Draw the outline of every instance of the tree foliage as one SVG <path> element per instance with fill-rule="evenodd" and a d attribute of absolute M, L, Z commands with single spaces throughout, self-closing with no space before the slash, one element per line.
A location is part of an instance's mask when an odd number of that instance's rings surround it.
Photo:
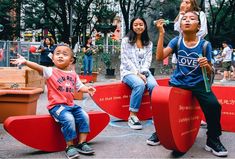
<path fill-rule="evenodd" d="M 212 0 L 209 0 L 208 21 L 209 40 L 210 40 L 215 47 L 218 47 L 221 43 L 221 42 L 225 40 L 229 42 L 234 44 L 235 42 L 235 1 L 233 0 L 217 0 L 212 2 Z"/>
<path fill-rule="evenodd" d="M 34 29 L 47 28 L 55 37 L 55 30 L 62 35 L 62 41 L 69 42 L 69 38 L 71 37 L 70 28 L 70 21 L 73 20 L 73 25 L 72 36 L 78 37 L 87 34 L 87 30 L 91 30 L 90 35 L 94 29 L 95 21 L 93 12 L 100 10 L 104 0 L 16 0 L 0 0 L 0 24 L 3 24 L 5 29 L 0 34 L 0 39 L 13 39 L 14 36 L 19 36 L 20 29 L 32 28 Z M 208 23 L 208 31 L 209 33 L 207 37 L 215 46 L 223 40 L 230 40 L 235 43 L 235 0 L 198 0 L 200 6 L 203 10 L 205 2 L 208 2 L 209 6 L 205 11 L 207 13 Z M 161 17 L 159 13 L 163 13 L 162 17 L 166 19 L 173 20 L 177 14 L 179 9 L 180 0 L 116 0 L 116 5 L 119 3 L 125 25 L 125 33 L 129 32 L 129 21 L 135 16 L 140 16 L 145 17 L 147 21 L 152 21 Z M 15 18 L 10 14 L 13 9 L 16 13 Z M 41 18 L 45 19 L 45 23 L 41 23 Z M 174 30 L 169 25 L 169 30 Z M 21 24 L 22 28 L 18 28 Z"/>
<path fill-rule="evenodd" d="M 92 8 L 95 9 L 101 4 L 98 0 L 23 0 L 24 4 L 24 9 L 25 17 L 24 15 L 25 25 L 26 28 L 30 27 L 34 24 L 36 24 L 36 28 L 40 28 L 45 27 L 53 34 L 55 34 L 54 30 L 57 29 L 58 33 L 62 35 L 61 40 L 65 42 L 69 43 L 70 33 L 70 22 L 73 21 L 73 25 L 72 36 L 79 36 L 82 34 L 86 34 L 87 27 L 91 27 L 92 20 L 93 16 L 91 16 L 92 9 L 91 5 L 96 6 Z M 45 24 L 41 24 L 40 21 L 41 17 L 45 19 Z M 92 30 L 94 29 L 89 29 Z"/>
<path fill-rule="evenodd" d="M 117 0 L 119 3 L 123 16 L 123 17 L 125 24 L 125 33 L 128 33 L 129 29 L 129 23 L 130 19 L 131 19 L 136 16 L 141 16 L 143 17 L 147 10 L 151 5 L 153 0 Z"/>
<path fill-rule="evenodd" d="M 17 16 L 16 14 L 14 20 L 12 17 L 13 12 L 11 11 L 17 8 L 18 8 L 16 3 L 12 0 L 0 0 L 0 17 L 0 25 L 1 23 L 4 27 L 4 29 L 0 34 L 0 39 L 5 39 L 5 40 L 9 39 L 13 39 L 13 35 L 15 35 L 16 34 L 17 26 L 12 24 L 16 24 Z"/>

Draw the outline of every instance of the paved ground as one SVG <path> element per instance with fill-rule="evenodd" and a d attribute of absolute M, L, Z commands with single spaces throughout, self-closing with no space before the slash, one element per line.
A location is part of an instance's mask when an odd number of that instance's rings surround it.
<path fill-rule="evenodd" d="M 95 150 L 95 156 L 83 156 L 82 154 L 80 158 L 89 159 L 87 158 L 95 159 L 108 158 L 106 159 L 123 158 L 172 158 L 177 157 L 170 151 L 166 149 L 162 146 L 147 146 L 145 141 L 151 134 L 154 130 L 153 126 L 152 121 L 143 121 L 144 129 L 142 130 L 132 130 L 128 127 L 126 122 L 120 121 L 118 119 L 111 117 L 111 121 L 110 123 L 101 134 L 100 134 L 93 140 L 90 143 Z M 12 137 L 3 129 L 2 124 L 0 124 L 0 158 L 65 158 L 64 152 L 47 153 L 36 150 L 22 144 L 16 140 Z M 201 128 L 198 135 L 194 145 L 192 147 L 187 153 L 179 157 L 184 158 L 216 158 L 212 154 L 207 152 L 203 149 L 206 141 L 205 128 Z M 228 132 L 223 132 L 221 139 L 227 148 L 229 152 L 228 158 L 235 158 L 235 134 Z M 92 101 L 88 95 L 84 95 L 84 99 L 80 101 L 76 100 L 76 103 L 80 104 L 86 111 L 93 110 L 100 110 L 98 106 Z M 38 101 L 37 114 L 48 114 L 45 106 L 47 102 L 46 95 L 46 90 L 40 97 Z M 118 80 L 114 79 L 105 79 L 102 77 L 98 77 L 98 84 L 109 82 L 114 82 Z M 229 81 L 231 82 L 224 83 L 224 85 L 235 85 L 235 81 Z M 215 84 L 222 84 L 217 81 L 215 81 Z"/>

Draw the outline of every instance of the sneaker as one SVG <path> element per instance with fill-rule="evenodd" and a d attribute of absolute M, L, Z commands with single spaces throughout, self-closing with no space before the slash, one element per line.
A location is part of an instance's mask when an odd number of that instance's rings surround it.
<path fill-rule="evenodd" d="M 226 149 L 220 141 L 220 139 L 218 138 L 213 139 L 209 138 L 208 138 L 205 146 L 205 150 L 208 151 L 212 152 L 214 155 L 221 157 L 226 157 L 228 155 L 228 151 Z"/>
<path fill-rule="evenodd" d="M 85 142 L 81 143 L 76 146 L 78 152 L 86 155 L 90 155 L 94 154 L 94 150 Z"/>
<path fill-rule="evenodd" d="M 137 130 L 139 130 L 143 128 L 137 116 L 130 116 L 128 119 L 128 124 L 130 127 L 131 128 Z"/>
<path fill-rule="evenodd" d="M 222 82 L 227 82 L 227 80 L 226 79 L 223 79 L 219 81 L 221 82 L 224 83 Z"/>
<path fill-rule="evenodd" d="M 70 146 L 66 148 L 65 153 L 67 158 L 69 159 L 78 158 L 79 157 L 79 153 L 78 153 L 76 148 L 74 146 Z"/>
<path fill-rule="evenodd" d="M 200 126 L 203 128 L 207 128 L 207 123 L 205 121 L 201 120 L 201 122 Z"/>
<path fill-rule="evenodd" d="M 155 146 L 160 144 L 160 141 L 157 136 L 156 132 L 154 132 L 151 136 L 151 137 L 146 140 L 147 144 L 151 146 Z"/>

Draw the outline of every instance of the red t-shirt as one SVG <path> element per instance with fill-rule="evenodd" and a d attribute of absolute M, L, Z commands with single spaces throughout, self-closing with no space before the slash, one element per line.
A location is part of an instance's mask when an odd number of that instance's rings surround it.
<path fill-rule="evenodd" d="M 46 80 L 48 91 L 48 97 L 49 105 L 46 107 L 49 109 L 53 108 L 55 105 L 60 104 L 65 104 L 69 106 L 73 106 L 74 104 L 74 95 L 75 91 L 79 91 L 80 88 L 84 86 L 84 85 L 80 80 L 78 75 L 73 71 L 64 71 L 56 68 L 48 67 L 43 67 L 43 76 L 46 78 L 47 82 Z"/>

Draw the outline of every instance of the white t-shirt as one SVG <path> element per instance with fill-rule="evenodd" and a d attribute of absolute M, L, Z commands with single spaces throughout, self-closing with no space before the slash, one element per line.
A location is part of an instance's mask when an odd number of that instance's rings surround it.
<path fill-rule="evenodd" d="M 233 49 L 229 48 L 229 46 L 228 46 L 224 48 L 222 54 L 223 58 L 223 62 L 227 62 L 231 61 L 232 57 L 232 50 Z M 225 55 L 225 56 L 224 57 L 224 55 Z"/>
<path fill-rule="evenodd" d="M 176 64 L 177 62 L 176 54 L 174 53 L 172 56 L 172 61 L 171 59 L 172 64 Z"/>

